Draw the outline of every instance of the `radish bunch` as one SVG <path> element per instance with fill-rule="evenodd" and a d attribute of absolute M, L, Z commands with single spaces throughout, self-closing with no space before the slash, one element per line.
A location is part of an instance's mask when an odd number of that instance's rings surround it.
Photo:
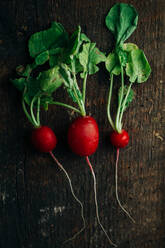
<path fill-rule="evenodd" d="M 98 207 L 97 196 L 96 177 L 92 166 L 88 157 L 96 152 L 99 141 L 99 131 L 97 123 L 93 117 L 87 115 L 85 106 L 86 100 L 86 89 L 88 76 L 96 73 L 99 69 L 98 64 L 103 62 L 110 75 L 110 81 L 107 108 L 107 116 L 110 124 L 113 130 L 110 134 L 110 143 L 117 148 L 116 167 L 115 177 L 116 185 L 116 198 L 121 208 L 129 217 L 134 223 L 134 220 L 128 212 L 122 205 L 119 199 L 118 192 L 118 175 L 117 171 L 119 156 L 119 149 L 128 145 L 129 141 L 129 133 L 123 128 L 122 119 L 125 111 L 135 96 L 131 86 L 136 82 L 141 83 L 146 81 L 150 75 L 151 69 L 143 51 L 138 48 L 134 43 L 124 43 L 137 27 L 138 15 L 134 7 L 128 4 L 118 3 L 111 8 L 106 18 L 106 25 L 113 34 L 115 38 L 116 42 L 114 50 L 106 57 L 86 35 L 80 31 L 82 27 L 78 26 L 75 32 L 70 37 L 64 28 L 60 23 L 53 22 L 49 29 L 33 34 L 30 38 L 28 44 L 30 55 L 34 62 L 25 66 L 18 66 L 16 69 L 18 77 L 12 81 L 15 87 L 22 92 L 22 106 L 26 116 L 34 128 L 31 135 L 31 141 L 33 145 L 38 151 L 48 153 L 60 168 L 62 169 L 68 180 L 73 197 L 79 204 L 81 208 L 81 215 L 83 222 L 83 228 L 68 240 L 73 239 L 84 230 L 86 225 L 84 215 L 83 204 L 76 196 L 73 189 L 71 180 L 67 172 L 54 155 L 53 151 L 57 144 L 57 140 L 56 136 L 51 128 L 40 124 L 40 112 L 43 107 L 47 112 L 49 104 L 60 106 L 75 112 L 78 116 L 69 127 L 67 139 L 71 151 L 80 156 L 84 157 L 89 167 L 93 177 L 96 212 L 96 216 L 99 224 L 111 245 L 116 246 L 109 237 L 100 220 Z M 114 122 L 111 113 L 111 101 L 113 89 L 114 77 L 121 75 L 121 86 L 118 91 L 118 103 L 116 117 Z M 64 102 L 56 101 L 55 94 L 60 86 L 67 92 L 73 103 L 72 106 Z M 125 76 L 127 76 L 129 83 L 125 83 Z"/>

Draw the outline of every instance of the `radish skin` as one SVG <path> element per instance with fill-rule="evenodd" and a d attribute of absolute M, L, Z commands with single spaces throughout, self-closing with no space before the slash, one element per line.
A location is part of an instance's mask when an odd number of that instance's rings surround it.
<path fill-rule="evenodd" d="M 123 129 L 122 129 L 121 133 L 120 133 L 116 131 L 112 131 L 110 134 L 110 140 L 111 144 L 117 148 L 123 148 L 127 146 L 129 142 L 129 135 L 127 131 Z"/>
<path fill-rule="evenodd" d="M 94 153 L 96 150 L 98 146 L 99 140 L 99 131 L 98 126 L 94 118 L 93 118 L 89 116 L 84 116 L 86 117 L 78 117 L 70 126 L 68 132 L 68 143 L 71 150 L 76 154 L 80 156 L 88 156 Z"/>
<path fill-rule="evenodd" d="M 35 128 L 32 132 L 31 139 L 31 141 L 33 145 L 38 151 L 46 153 L 51 151 L 55 148 L 57 143 L 57 139 L 52 129 L 47 126 L 40 126 L 39 128 Z"/>

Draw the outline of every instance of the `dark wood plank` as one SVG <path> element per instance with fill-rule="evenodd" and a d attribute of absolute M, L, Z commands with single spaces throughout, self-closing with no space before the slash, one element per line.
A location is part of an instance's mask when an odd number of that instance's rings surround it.
<path fill-rule="evenodd" d="M 113 47 L 113 40 L 111 35 L 105 27 L 104 20 L 108 11 L 116 1 L 98 0 L 93 1 L 73 0 L 69 1 L 63 0 L 40 0 L 30 1 L 7 0 L 0 3 L 0 95 L 1 102 L 0 107 L 0 247 L 4 248 L 15 247 L 40 248 L 61 247 L 62 242 L 71 236 L 82 224 L 79 207 L 73 199 L 69 189 L 67 180 L 48 155 L 39 154 L 32 150 L 27 141 L 31 128 L 23 113 L 20 103 L 20 97 L 8 80 L 14 75 L 15 67 L 19 64 L 26 64 L 29 60 L 27 49 L 27 40 L 32 33 L 47 28 L 53 20 L 61 22 L 65 27 L 67 31 L 72 32 L 79 23 L 83 30 L 98 46 L 102 51 L 109 52 Z M 108 142 L 107 138 L 111 129 L 106 118 L 106 104 L 108 85 L 108 76 L 102 67 L 98 74 L 89 78 L 87 93 L 87 112 L 95 117 L 98 122 L 100 130 L 100 143 L 98 151 L 91 158 L 96 174 L 98 185 L 98 198 L 101 220 L 106 229 L 116 243 L 123 248 L 150 248 L 165 247 L 164 222 L 165 222 L 164 165 L 165 151 L 164 147 L 165 109 L 164 81 L 165 55 L 165 4 L 164 0 L 128 1 L 123 2 L 131 3 L 136 7 L 139 14 L 139 23 L 137 29 L 129 40 L 135 43 L 145 51 L 152 68 L 152 74 L 147 83 L 133 86 L 136 92 L 136 98 L 124 116 L 124 124 L 131 136 L 130 145 L 120 152 L 119 171 L 119 193 L 122 201 L 135 218 L 137 223 L 133 225 L 119 208 L 115 199 L 114 174 L 115 158 L 116 154 Z M 70 116 L 66 110 L 51 106 L 48 113 L 42 113 L 42 122 L 55 130 L 59 141 L 55 154 L 67 170 L 72 179 L 77 194 L 84 204 L 87 226 L 86 230 L 74 241 L 67 244 L 66 247 L 94 248 L 99 247 L 110 247 L 106 238 L 100 229 L 96 221 L 92 177 L 84 159 L 71 154 L 66 143 L 66 137 L 67 129 L 74 117 Z M 65 98 L 64 94 L 61 89 L 58 94 L 58 98 Z"/>

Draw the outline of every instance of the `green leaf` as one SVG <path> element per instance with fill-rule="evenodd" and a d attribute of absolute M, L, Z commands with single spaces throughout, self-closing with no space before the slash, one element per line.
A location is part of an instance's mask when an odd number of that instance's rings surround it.
<path fill-rule="evenodd" d="M 24 96 L 24 101 L 25 99 L 26 103 L 30 105 L 32 100 L 34 96 L 39 95 L 41 92 L 40 84 L 39 80 L 38 80 L 35 78 L 30 77 L 27 81 L 26 88 L 27 86 L 27 88 L 26 92 Z"/>
<path fill-rule="evenodd" d="M 38 55 L 42 53 L 47 50 L 54 48 L 61 47 L 65 46 L 68 41 L 68 35 L 61 24 L 54 22 L 53 22 L 51 26 L 52 27 L 48 29 L 40 32 L 38 32 L 32 35 L 29 40 L 29 48 L 30 56 L 35 58 Z"/>
<path fill-rule="evenodd" d="M 70 56 L 70 60 L 68 65 L 67 63 L 67 65 L 69 69 L 73 74 L 77 74 L 78 73 L 83 72 L 83 67 L 80 63 L 79 58 L 78 60 L 78 56 Z"/>
<path fill-rule="evenodd" d="M 111 53 L 107 56 L 105 64 L 106 68 L 109 72 L 111 75 L 111 73 L 115 75 L 119 75 L 121 73 L 121 69 L 120 62 L 116 53 Z"/>
<path fill-rule="evenodd" d="M 82 97 L 81 93 L 77 87 L 77 85 L 76 85 L 72 76 L 71 73 L 69 66 L 65 64 L 61 64 L 60 71 L 61 77 L 62 77 L 64 81 L 64 85 L 70 97 L 73 101 L 77 103 L 78 101 L 76 97 L 75 96 L 74 90 L 73 88 L 74 86 L 77 93 L 77 97 L 78 95 L 79 100 L 82 100 Z"/>
<path fill-rule="evenodd" d="M 131 88 L 127 98 L 125 105 L 125 106 L 123 106 L 123 102 L 122 102 L 120 111 L 120 113 L 122 108 L 123 110 L 124 112 L 126 109 L 132 101 L 134 98 L 134 92 Z M 123 98 L 123 100 L 126 95 L 128 90 L 128 86 L 125 85 L 124 87 Z M 118 104 L 120 102 L 121 94 L 121 86 L 118 93 Z M 124 110 L 123 108 L 124 107 Z"/>
<path fill-rule="evenodd" d="M 98 48 L 94 47 L 97 45 L 94 43 L 85 43 L 87 44 L 83 44 L 83 48 L 81 53 L 80 51 L 78 58 L 79 57 L 80 64 L 82 65 L 84 69 L 84 73 L 81 73 L 81 77 L 84 78 L 86 71 L 89 74 L 93 74 L 97 72 L 99 69 L 97 65 L 98 64 L 101 62 L 105 61 L 106 59 L 105 55 L 101 52 L 100 52 Z"/>
<path fill-rule="evenodd" d="M 37 65 L 41 65 L 45 63 L 45 62 L 49 60 L 49 51 L 47 50 L 45 51 L 40 54 L 35 58 L 35 62 Z"/>
<path fill-rule="evenodd" d="M 54 56 L 51 55 L 49 58 L 49 62 L 50 68 L 52 68 L 58 65 L 59 63 L 59 56 L 58 55 Z"/>
<path fill-rule="evenodd" d="M 81 29 L 81 28 L 82 27 L 78 26 L 77 30 L 73 33 L 69 40 L 67 50 L 67 52 L 66 52 L 68 56 L 77 54 L 79 50 L 80 46 L 82 42 L 80 39 Z"/>
<path fill-rule="evenodd" d="M 25 86 L 27 82 L 26 83 L 26 79 L 21 77 L 21 78 L 11 80 L 11 81 L 16 88 L 21 91 L 23 91 Z"/>
<path fill-rule="evenodd" d="M 137 80 L 138 84 L 139 83 L 145 82 L 148 78 L 151 72 L 151 68 L 143 51 L 139 49 L 134 49 L 129 53 L 128 62 L 126 66 L 126 73 L 129 78 L 130 78 L 130 82 L 134 82 Z"/>
<path fill-rule="evenodd" d="M 124 43 L 123 46 L 123 50 L 127 52 L 131 52 L 133 50 L 138 49 L 138 46 L 136 44 L 132 43 Z"/>
<path fill-rule="evenodd" d="M 21 65 L 20 65 L 16 67 L 16 71 L 19 76 L 28 77 L 29 77 L 33 69 L 35 69 L 37 66 L 35 62 L 31 64 L 27 64 L 26 67 L 25 67 Z"/>
<path fill-rule="evenodd" d="M 126 39 L 128 39 L 135 29 L 136 29 L 138 20 L 138 15 L 134 7 L 131 5 L 123 3 L 117 3 L 111 8 L 107 16 L 106 17 L 106 25 L 109 30 L 113 33 L 116 39 L 116 42 L 118 46 L 123 43 Z"/>
<path fill-rule="evenodd" d="M 70 56 L 74 56 L 78 54 L 81 46 L 83 42 L 90 42 L 89 38 L 83 33 L 81 33 L 81 28 L 79 25 L 76 30 L 71 36 L 69 40 L 67 48 L 65 52 L 65 56 L 70 58 Z"/>
<path fill-rule="evenodd" d="M 74 81 L 71 75 L 70 68 L 65 64 L 61 64 L 59 72 L 60 72 L 62 79 L 63 77 L 65 87 L 70 88 L 72 88 L 73 87 Z"/>
<path fill-rule="evenodd" d="M 117 47 L 116 52 L 120 62 L 120 65 L 124 67 L 125 65 L 126 67 L 126 63 L 128 62 L 128 53 L 121 48 L 123 47 Z"/>
<path fill-rule="evenodd" d="M 61 53 L 62 49 L 63 48 L 58 48 L 60 47 L 56 48 L 53 48 L 49 50 L 49 54 L 52 55 L 56 55 L 60 53 Z"/>
<path fill-rule="evenodd" d="M 76 60 L 77 56 L 79 53 L 80 48 L 83 42 L 81 39 L 81 28 L 82 27 L 78 26 L 77 30 L 73 33 L 69 39 L 68 46 L 64 50 L 62 56 L 62 63 L 64 63 L 70 66 L 71 66 L 72 62 Z M 78 62 L 78 61 L 79 60 L 75 61 Z M 76 64 L 75 65 L 76 67 Z"/>
<path fill-rule="evenodd" d="M 83 33 L 81 33 L 80 38 L 81 41 L 86 42 L 90 42 L 90 39 Z"/>
<path fill-rule="evenodd" d="M 54 92 L 56 90 L 62 85 L 63 81 L 62 77 L 60 75 L 59 71 L 59 67 L 57 66 L 55 67 L 50 69 L 46 71 L 41 72 L 38 77 L 37 80 L 39 81 L 41 90 L 45 92 L 50 93 Z"/>

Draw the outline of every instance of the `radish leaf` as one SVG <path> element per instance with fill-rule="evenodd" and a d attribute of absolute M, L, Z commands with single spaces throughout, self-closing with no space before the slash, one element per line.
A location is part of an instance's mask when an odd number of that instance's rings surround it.
<path fill-rule="evenodd" d="M 12 80 L 11 78 L 11 81 L 16 88 L 21 91 L 23 91 L 26 84 L 26 79 L 22 77 L 21 78 L 15 79 Z"/>
<path fill-rule="evenodd" d="M 148 78 L 151 72 L 151 69 L 146 57 L 143 51 L 139 49 L 133 49 L 129 54 L 128 62 L 126 66 L 126 73 L 128 77 L 129 75 L 130 81 L 130 82 L 134 82 L 137 80 L 138 84 L 139 83 L 145 82 Z"/>
<path fill-rule="evenodd" d="M 106 59 L 105 55 L 101 52 L 100 52 L 98 48 L 94 47 L 97 45 L 94 43 L 85 43 L 87 44 L 83 44 L 82 52 L 80 52 L 79 57 L 80 64 L 83 66 L 85 72 L 81 73 L 81 77 L 84 78 L 85 73 L 86 73 L 90 75 L 96 73 L 99 69 L 97 65 L 98 64 L 101 62 L 105 61 Z"/>
<path fill-rule="evenodd" d="M 111 8 L 106 18 L 106 25 L 109 30 L 113 33 L 116 39 L 116 45 L 119 46 L 127 39 L 128 39 L 133 32 L 136 28 L 137 27 L 138 15 L 134 7 L 128 4 L 122 3 L 117 3 Z"/>
<path fill-rule="evenodd" d="M 36 65 L 41 65 L 45 63 L 45 62 L 49 60 L 49 51 L 47 50 L 43 52 L 36 57 L 35 60 Z"/>
<path fill-rule="evenodd" d="M 16 71 L 19 76 L 28 77 L 29 77 L 33 69 L 35 69 L 37 66 L 35 62 L 31 64 L 27 64 L 26 67 L 25 67 L 21 65 L 20 65 L 16 67 Z"/>
<path fill-rule="evenodd" d="M 138 47 L 136 44 L 132 43 L 124 43 L 122 47 L 124 51 L 128 52 L 132 52 L 131 51 L 139 48 Z"/>
<path fill-rule="evenodd" d="M 60 76 L 59 71 L 59 67 L 57 66 L 53 68 L 46 71 L 41 72 L 37 78 L 38 81 L 39 79 L 40 85 L 41 90 L 48 93 L 52 93 L 63 84 L 63 80 Z"/>
<path fill-rule="evenodd" d="M 107 56 L 105 64 L 106 68 L 109 72 L 111 75 L 111 73 L 115 75 L 119 75 L 121 71 L 120 64 L 120 62 L 116 53 L 111 53 Z"/>
<path fill-rule="evenodd" d="M 62 25 L 56 22 L 53 22 L 50 28 L 46 30 L 33 34 L 29 40 L 29 48 L 30 56 L 34 58 L 38 55 L 45 51 L 50 49 L 53 48 L 61 47 L 65 46 L 68 41 L 68 35 Z"/>
<path fill-rule="evenodd" d="M 24 95 L 24 99 L 28 105 L 30 105 L 33 98 L 41 92 L 40 86 L 40 82 L 35 78 L 30 77 L 27 81 L 26 79 L 26 89 L 27 89 L 25 94 Z"/>

